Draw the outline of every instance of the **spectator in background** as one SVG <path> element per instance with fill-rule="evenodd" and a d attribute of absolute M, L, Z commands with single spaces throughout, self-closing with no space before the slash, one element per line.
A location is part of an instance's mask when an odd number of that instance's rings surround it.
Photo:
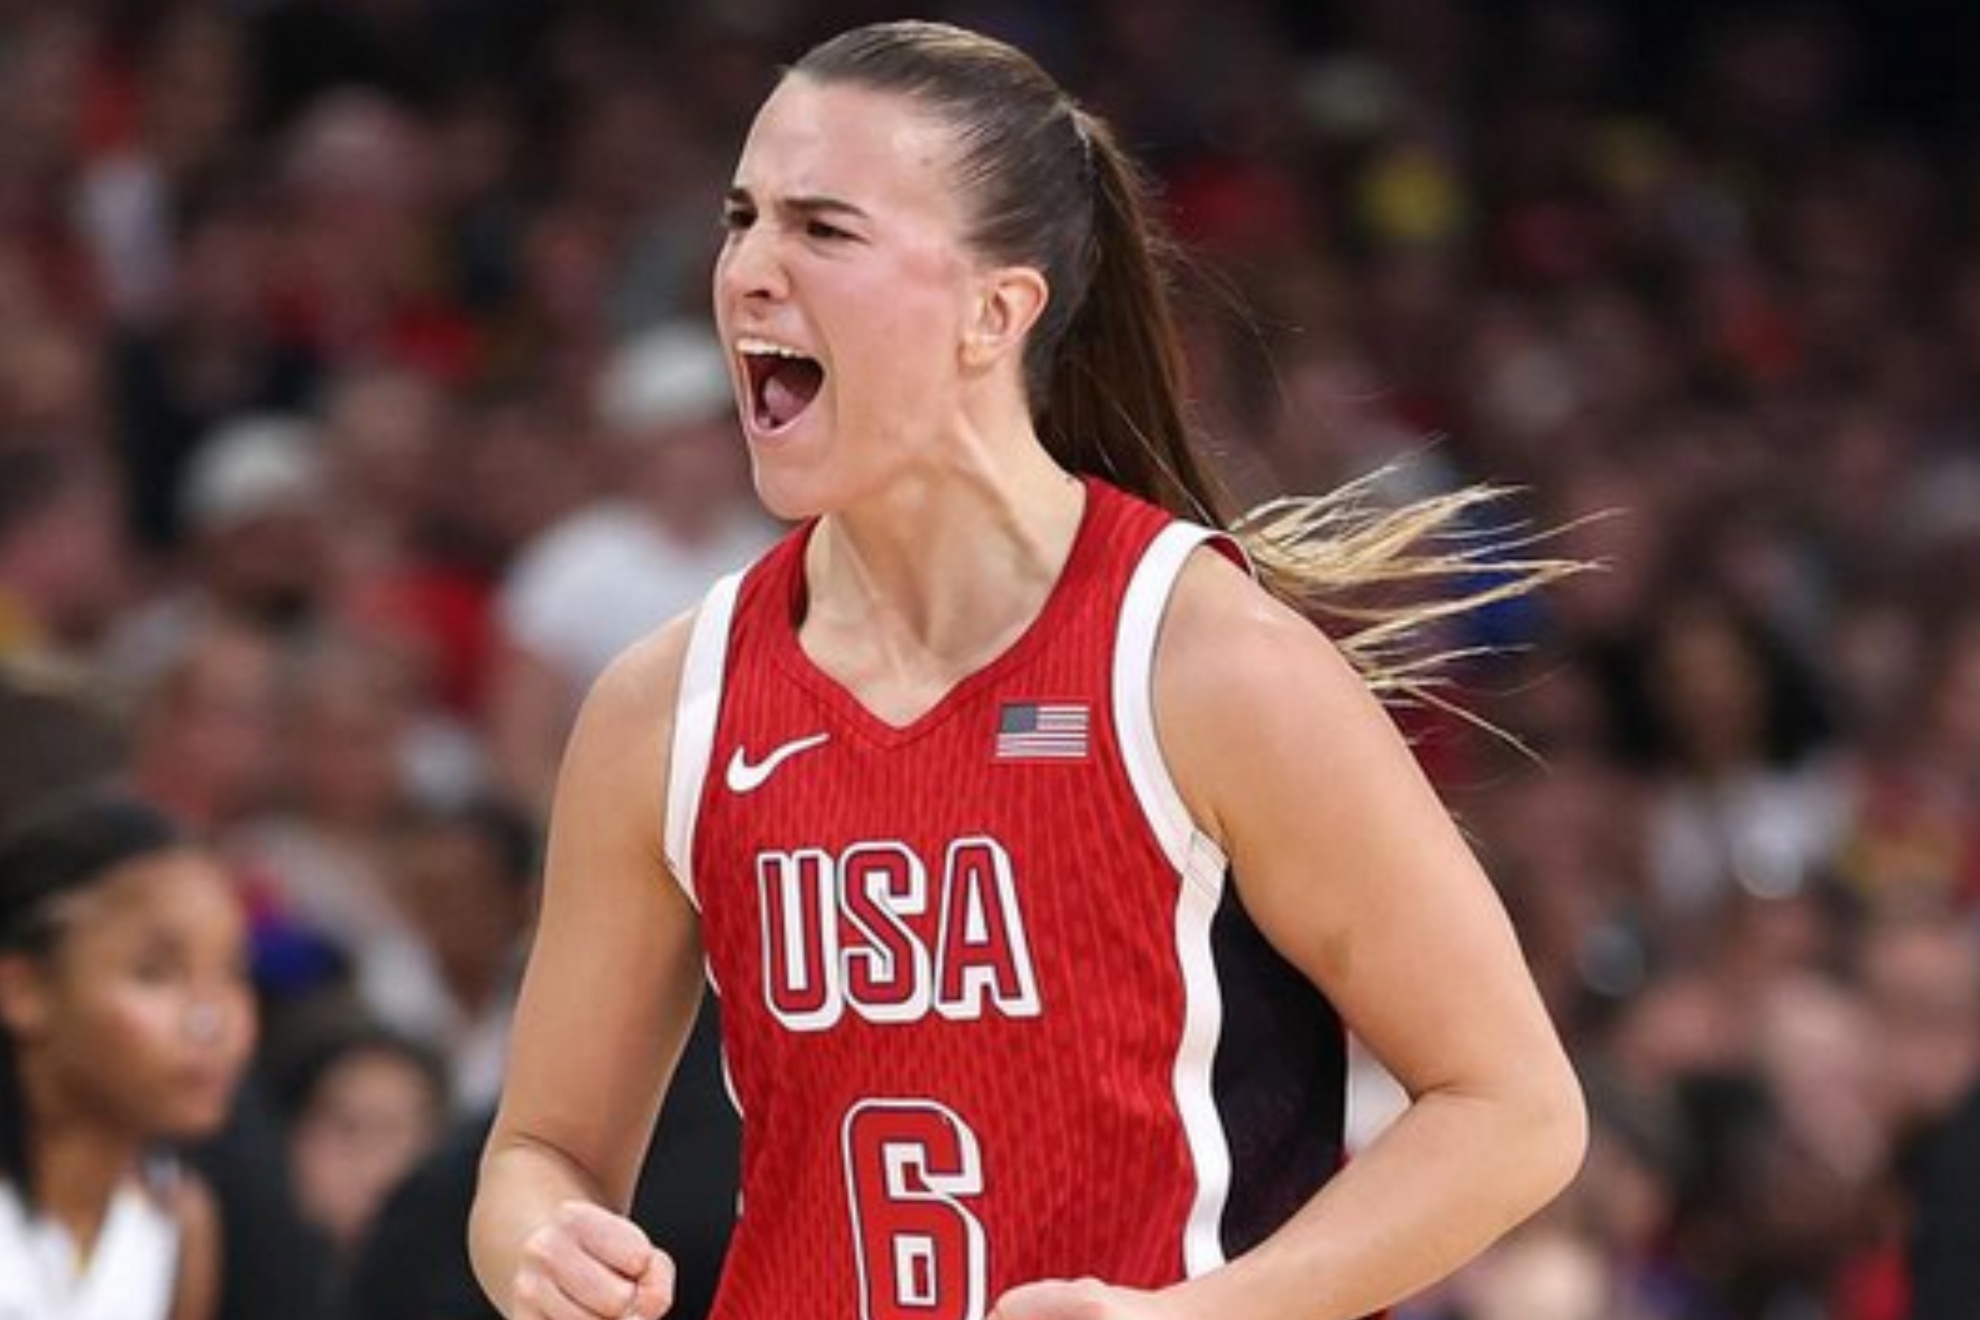
<path fill-rule="evenodd" d="M 216 620 L 257 630 L 281 646 L 305 639 L 318 626 L 331 591 L 330 530 L 324 505 L 328 482 L 313 423 L 300 416 L 252 415 L 223 425 L 204 438 L 190 460 L 179 503 L 187 535 L 182 578 L 129 616 L 105 649 L 110 665 L 127 674 L 153 672 L 186 645 L 190 635 Z"/>
<path fill-rule="evenodd" d="M 1910 1300 L 1909 1320 L 1950 1320 L 1970 1314 L 1974 1298 L 1980 1295 L 1980 1215 L 1976 1215 L 1974 1189 L 1980 1186 L 1980 936 L 1970 919 L 1950 921 L 1929 913 L 1893 913 L 1876 916 L 1858 948 L 1855 967 L 1878 1032 L 1871 1057 L 1897 1161 L 1893 1170 L 1905 1185 L 1898 1190 L 1896 1214 L 1887 1214 L 1887 1241 L 1909 1254 L 1909 1272 L 1893 1260 L 1882 1286 Z"/>
<path fill-rule="evenodd" d="M 221 1247 L 212 1197 L 191 1173 L 160 1153 L 160 1143 L 210 1134 L 225 1120 L 255 1035 L 254 1005 L 246 977 L 245 928 L 230 884 L 211 856 L 190 844 L 165 817 L 131 799 L 90 795 L 54 801 L 20 819 L 0 843 L 0 1315 L 117 1317 L 121 1320 L 212 1320 L 217 1308 Z"/>
<path fill-rule="evenodd" d="M 300 347 L 282 341 L 268 313 L 278 262 L 276 236 L 266 197 L 254 185 L 233 182 L 191 209 L 176 247 L 169 296 L 147 319 L 119 324 L 106 346 L 115 408 L 115 431 L 135 530 L 141 544 L 155 554 L 177 548 L 185 532 L 181 493 L 190 456 L 227 421 L 255 415 L 291 416 L 305 403 L 319 372 Z"/>
<path fill-rule="evenodd" d="M 401 828 L 393 856 L 397 888 L 414 923 L 435 958 L 444 994 L 432 1033 L 446 1061 L 454 1107 L 461 1113 L 479 1113 L 494 1107 L 506 1059 L 507 1039 L 527 933 L 533 920 L 539 852 L 536 827 L 522 812 L 492 797 L 453 808 L 416 810 Z"/>
<path fill-rule="evenodd" d="M 330 91 L 306 108 L 290 133 L 284 162 L 280 281 L 275 293 L 289 339 L 331 371 L 372 361 L 413 369 L 442 382 L 464 382 L 474 361 L 476 328 L 452 302 L 452 291 L 436 280 L 428 249 L 439 228 L 430 145 L 423 122 L 394 100 L 370 88 L 348 87 Z"/>
<path fill-rule="evenodd" d="M 1980 614 L 1969 613 L 1941 622 L 1906 713 L 1891 742 L 1860 763 L 1839 863 L 1847 880 L 1872 908 L 1891 910 L 1920 909 L 1946 914 L 1980 912 Z"/>
<path fill-rule="evenodd" d="M 42 797 L 109 781 L 124 766 L 128 744 L 128 730 L 108 701 L 77 672 L 50 673 L 36 666 L 0 661 L 0 770 L 0 824 L 9 821 Z"/>
<path fill-rule="evenodd" d="M 211 620 L 172 640 L 173 650 L 155 662 L 156 669 L 127 677 L 134 717 L 131 777 L 139 789 L 191 828 L 215 835 L 237 824 L 266 801 L 276 764 L 275 734 L 278 652 L 265 634 L 233 621 Z"/>
<path fill-rule="evenodd" d="M 394 828 L 409 801 L 404 753 L 414 711 L 391 655 L 354 637 L 327 637 L 295 658 L 285 678 L 276 780 L 265 809 L 230 832 L 226 848 L 256 905 L 262 933 L 297 951 L 315 946 L 322 956 L 296 963 L 297 979 L 265 988 L 278 994 L 271 1030 L 281 1030 L 279 1008 L 302 1009 L 325 996 L 355 1002 L 387 1025 L 425 1039 L 445 1017 L 446 994 L 436 957 L 414 923 L 391 866 Z"/>
<path fill-rule="evenodd" d="M 203 439 L 191 459 L 182 501 L 195 569 L 195 599 L 203 596 L 211 609 L 286 638 L 300 637 L 316 619 L 331 585 L 331 529 L 325 502 L 330 488 L 317 425 L 302 416 L 256 414 L 228 423 Z"/>
<path fill-rule="evenodd" d="M 642 635 L 693 604 L 713 579 L 749 561 L 770 541 L 770 528 L 747 494 L 728 367 L 710 329 L 684 321 L 654 329 L 624 345 L 604 372 L 597 398 L 604 497 L 557 523 L 524 550 L 504 580 L 497 608 L 499 651 L 489 713 L 489 734 L 507 790 L 537 811 L 546 807 L 561 751 L 581 697 L 610 659 Z"/>
<path fill-rule="evenodd" d="M 1680 926 L 1708 919 L 1733 886 L 1767 899 L 1793 896 L 1808 886 L 1833 846 L 1834 795 L 1805 762 L 1812 722 L 1807 696 L 1757 632 L 1724 603 L 1695 598 L 1673 601 L 1655 622 L 1650 638 L 1645 683 L 1665 754 L 1650 810 L 1648 848 L 1652 894 L 1660 920 Z"/>
<path fill-rule="evenodd" d="M 94 642 L 123 602 L 125 566 L 116 499 L 102 468 L 86 454 L 31 443 L 17 448 L 0 447 L 0 659 L 34 655 L 47 659 L 78 656 Z"/>
<path fill-rule="evenodd" d="M 446 1071 L 442 1059 L 426 1045 L 368 1021 L 331 1013 L 295 1030 L 285 1048 L 291 1057 L 275 1069 L 275 1101 L 285 1129 L 288 1155 L 301 1213 L 327 1246 L 334 1274 L 349 1263 L 388 1193 L 427 1153 L 443 1130 L 447 1111 Z"/>
<path fill-rule="evenodd" d="M 739 1122 L 725 1089 L 716 1008 L 705 1004 L 674 1075 L 633 1195 L 633 1217 L 668 1242 L 679 1272 L 668 1320 L 704 1320 L 710 1314 L 738 1200 Z M 463 1120 L 387 1201 L 353 1267 L 336 1320 L 500 1320 L 472 1274 L 466 1243 L 468 1216 L 493 1111 Z"/>

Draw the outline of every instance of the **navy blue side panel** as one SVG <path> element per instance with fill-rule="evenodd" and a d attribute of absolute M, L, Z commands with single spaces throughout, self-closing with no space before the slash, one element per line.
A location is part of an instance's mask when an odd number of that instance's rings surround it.
<path fill-rule="evenodd" d="M 1242 905 L 1234 879 L 1228 879 L 1212 931 L 1212 950 L 1223 994 L 1222 1032 L 1212 1072 L 1213 1092 L 1230 1145 L 1233 1178 L 1221 1235 L 1227 1258 L 1256 1245 L 1295 1213 L 1339 1169 L 1343 1155 L 1347 1041 L 1339 1017 L 1329 1002 L 1266 941 Z"/>

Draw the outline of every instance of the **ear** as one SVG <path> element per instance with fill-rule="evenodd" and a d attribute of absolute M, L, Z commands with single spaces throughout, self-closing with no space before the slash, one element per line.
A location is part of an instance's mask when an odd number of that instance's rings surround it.
<path fill-rule="evenodd" d="M 21 953 L 0 954 L 0 1025 L 18 1039 L 28 1039 L 40 1034 L 48 1021 L 50 1009 L 43 971 L 33 958 Z"/>
<path fill-rule="evenodd" d="M 1029 266 L 996 267 L 983 273 L 975 290 L 962 348 L 965 368 L 979 371 L 1021 351 L 1027 336 L 1049 302 L 1050 289 L 1041 271 Z"/>

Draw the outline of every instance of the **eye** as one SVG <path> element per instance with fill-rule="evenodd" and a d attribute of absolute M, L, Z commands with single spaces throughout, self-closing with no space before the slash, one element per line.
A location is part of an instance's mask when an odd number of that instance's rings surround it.
<path fill-rule="evenodd" d="M 855 237 L 851 232 L 821 220 L 814 219 L 807 221 L 806 232 L 809 237 L 825 241 L 851 240 Z"/>
<path fill-rule="evenodd" d="M 151 945 L 142 949 L 130 967 L 132 975 L 141 983 L 154 986 L 174 984 L 186 976 L 186 961 L 180 951 L 169 946 Z"/>
<path fill-rule="evenodd" d="M 750 227 L 755 218 L 755 212 L 753 208 L 737 203 L 727 203 L 723 207 L 720 214 L 720 224 L 723 229 L 730 232 L 739 232 Z"/>

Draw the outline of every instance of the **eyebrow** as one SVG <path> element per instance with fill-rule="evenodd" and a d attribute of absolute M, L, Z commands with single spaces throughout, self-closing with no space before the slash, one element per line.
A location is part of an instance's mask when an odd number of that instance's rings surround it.
<path fill-rule="evenodd" d="M 802 216 L 832 214 L 867 220 L 871 218 L 863 209 L 852 203 L 825 195 L 802 195 L 785 198 L 775 204 L 779 210 Z M 746 188 L 736 186 L 726 190 L 725 201 L 729 204 L 754 205 L 755 200 Z"/>

